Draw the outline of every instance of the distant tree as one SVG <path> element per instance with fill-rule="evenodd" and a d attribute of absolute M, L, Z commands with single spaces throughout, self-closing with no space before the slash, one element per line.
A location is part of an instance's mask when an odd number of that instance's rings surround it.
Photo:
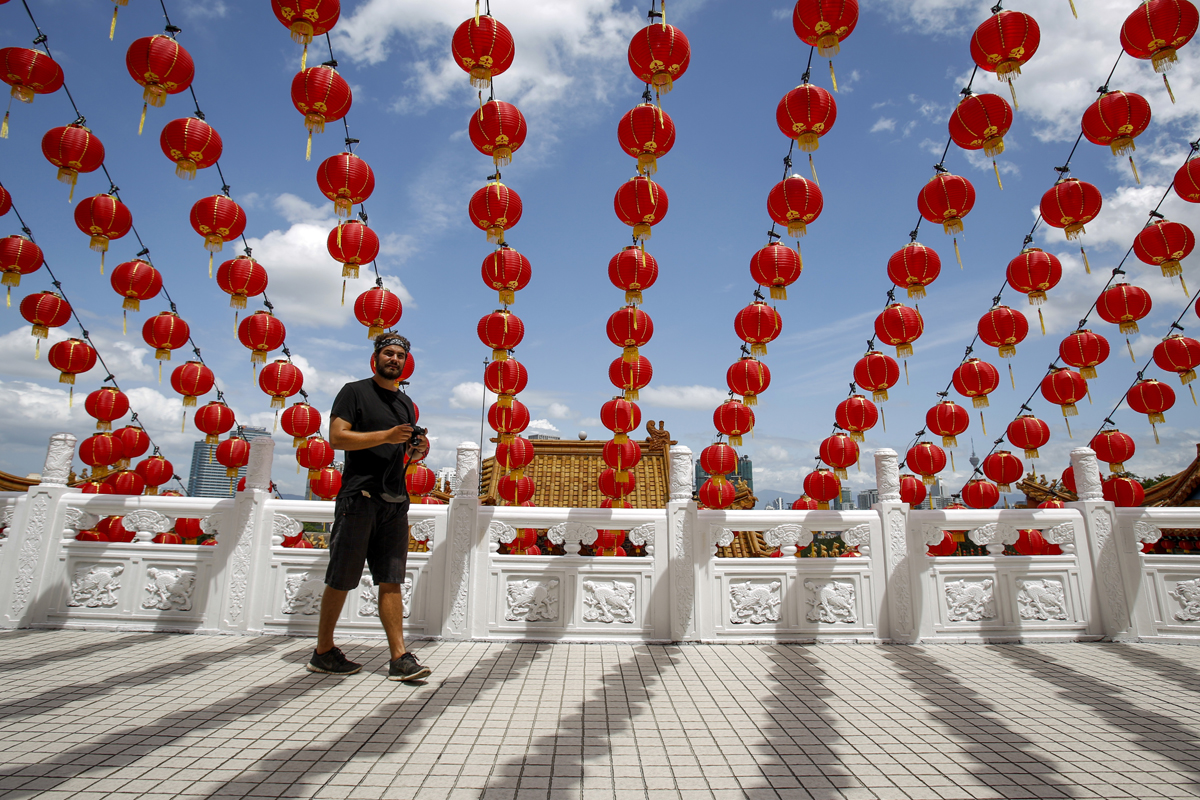
<path fill-rule="evenodd" d="M 1148 489 L 1164 481 L 1176 477 L 1173 475 L 1163 473 L 1156 476 L 1143 478 L 1139 476 L 1130 474 L 1130 476 L 1139 482 L 1144 489 Z"/>

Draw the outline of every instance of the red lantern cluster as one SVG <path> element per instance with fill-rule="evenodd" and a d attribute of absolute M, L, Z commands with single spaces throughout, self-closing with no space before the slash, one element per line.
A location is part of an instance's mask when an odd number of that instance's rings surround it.
<path fill-rule="evenodd" d="M 1163 276 L 1170 277 L 1182 275 L 1182 268 L 1180 262 L 1190 254 L 1195 246 L 1195 236 L 1189 228 L 1181 223 L 1173 222 L 1163 219 L 1154 219 L 1135 237 L 1133 249 L 1138 259 L 1147 264 L 1160 266 Z"/>
<path fill-rule="evenodd" d="M 292 79 L 291 96 L 294 107 L 304 116 L 305 126 L 308 132 L 306 160 L 311 159 L 313 133 L 322 133 L 326 123 L 341 120 L 348 112 L 352 103 L 352 93 L 349 85 L 332 66 L 322 65 L 316 67 L 303 69 Z"/>
<path fill-rule="evenodd" d="M 58 168 L 57 179 L 70 185 L 69 200 L 73 199 L 73 194 L 79 173 L 88 173 L 97 170 L 104 163 L 105 150 L 99 139 L 80 123 L 74 123 L 68 126 L 53 128 L 43 136 L 41 144 L 43 155 L 50 163 Z"/>
<path fill-rule="evenodd" d="M 82 232 L 90 236 L 90 249 L 101 252 L 101 275 L 104 269 L 104 256 L 108 249 L 110 240 L 122 238 L 132 229 L 132 217 L 126 206 L 114 195 L 101 194 L 82 200 L 75 208 L 74 219 L 77 226 Z"/>
<path fill-rule="evenodd" d="M 921 299 L 926 296 L 925 288 L 939 276 L 941 268 L 941 259 L 935 251 L 914 241 L 897 251 L 889 258 L 887 268 L 888 276 L 896 286 L 906 289 L 909 298 Z"/>
<path fill-rule="evenodd" d="M 1050 226 L 1063 229 L 1068 240 L 1076 239 L 1086 232 L 1084 226 L 1098 215 L 1102 207 L 1103 199 L 1099 190 L 1093 185 L 1074 178 L 1063 178 L 1044 194 L 1040 202 L 1040 211 L 1042 219 Z"/>
<path fill-rule="evenodd" d="M 50 94 L 62 87 L 64 79 L 61 67 L 45 52 L 27 48 L 9 47 L 0 49 L 0 79 L 11 86 L 10 95 L 24 103 L 32 103 L 37 94 Z M 7 138 L 9 125 L 9 111 L 7 111 L 0 126 L 0 138 Z"/>

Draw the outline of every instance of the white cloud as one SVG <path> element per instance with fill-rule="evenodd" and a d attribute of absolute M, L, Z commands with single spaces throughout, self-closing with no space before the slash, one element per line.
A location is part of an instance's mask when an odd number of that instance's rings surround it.
<path fill-rule="evenodd" d="M 876 133 L 885 131 L 892 132 L 896 129 L 896 122 L 893 118 L 881 117 L 874 124 L 869 131 L 872 133 Z"/>
<path fill-rule="evenodd" d="M 547 415 L 553 419 L 570 419 L 573 415 L 571 409 L 565 404 L 554 402 L 549 405 L 546 410 Z"/>
<path fill-rule="evenodd" d="M 451 408 L 472 410 L 481 408 L 486 394 L 486 402 L 489 406 L 496 401 L 496 395 L 488 391 L 482 382 L 464 382 L 456 385 L 451 389 L 448 403 Z"/>
<path fill-rule="evenodd" d="M 526 432 L 530 433 L 559 433 L 559 429 L 546 419 L 535 419 L 530 422 Z"/>
<path fill-rule="evenodd" d="M 727 391 L 713 387 L 698 385 L 690 386 L 649 386 L 640 390 L 640 403 L 647 406 L 682 409 L 714 409 L 728 398 Z"/>

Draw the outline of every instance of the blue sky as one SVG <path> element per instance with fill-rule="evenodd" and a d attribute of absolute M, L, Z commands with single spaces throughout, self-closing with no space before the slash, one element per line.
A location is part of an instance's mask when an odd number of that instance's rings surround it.
<path fill-rule="evenodd" d="M 967 41 L 988 3 L 872 2 L 836 59 L 838 121 L 814 155 L 826 206 L 801 243 L 806 270 L 779 307 L 785 330 L 765 358 L 773 378 L 742 451 L 754 457 L 757 486 L 798 494 L 891 286 L 885 264 L 917 221 L 916 198 L 947 140 L 946 120 L 972 70 Z M 512 306 L 528 330 L 517 355 L 531 373 L 524 400 L 541 430 L 606 439 L 598 408 L 613 395 L 606 368 L 620 352 L 607 341 L 603 325 L 623 297 L 606 279 L 607 262 L 629 239 L 612 211 L 612 195 L 636 164 L 616 144 L 616 123 L 643 91 L 624 61 L 628 38 L 643 24 L 645 8 L 602 0 L 496 2 L 491 7 L 517 41 L 514 67 L 496 80 L 496 97 L 519 105 L 531 131 L 503 178 L 524 201 L 524 217 L 507 237 L 533 264 L 533 280 Z M 662 270 L 643 307 L 655 322 L 655 338 L 642 350 L 655 367 L 641 410 L 698 453 L 713 437 L 711 410 L 725 397 L 724 371 L 739 355 L 732 317 L 753 298 L 748 258 L 767 241 L 766 200 L 789 146 L 773 121 L 778 100 L 800 81 L 809 51 L 792 32 L 790 4 L 671 1 L 667 14 L 693 44 L 691 67 L 663 102 L 677 127 L 677 142 L 654 178 L 670 196 L 670 212 L 648 243 Z M 484 348 L 475 335 L 476 321 L 498 305 L 478 274 L 491 245 L 467 220 L 467 200 L 493 170 L 465 136 L 477 95 L 449 55 L 450 34 L 473 10 L 473 3 L 347 2 L 333 41 L 340 71 L 355 91 L 348 124 L 378 182 L 366 209 L 385 246 L 378 264 L 387 284 L 406 300 L 400 328 L 413 342 L 418 368 L 410 391 L 436 440 L 430 466 L 449 466 L 458 442 L 478 439 Z M 234 197 L 247 209 L 250 244 L 270 275 L 269 292 L 315 404 L 325 413 L 342 382 L 367 375 L 368 341 L 350 306 L 369 281 L 351 282 L 342 307 L 340 271 L 323 246 L 335 218 L 313 179 L 320 160 L 342 149 L 340 126 L 314 138 L 313 161 L 304 161 L 305 131 L 288 95 L 301 55 L 265 2 L 168 0 L 167 7 L 196 63 L 195 89 L 203 111 L 226 142 L 221 165 Z M 907 365 L 911 382 L 895 387 L 863 449 L 906 448 L 951 375 L 1035 218 L 1035 207 L 1069 153 L 1082 115 L 1119 53 L 1118 31 L 1133 2 L 1081 3 L 1078 21 L 1061 0 L 1014 5 L 1040 22 L 1043 44 L 1016 83 L 1021 106 L 999 161 L 1005 189 L 997 188 L 990 163 L 951 147 L 945 167 L 972 180 L 979 196 L 959 241 L 965 269 L 957 269 L 950 237 L 924 223 L 918 240 L 940 252 L 944 271 L 920 305 L 926 329 Z M 123 67 L 132 40 L 163 31 L 158 4 L 136 1 L 121 10 L 114 42 L 108 40 L 110 8 L 88 0 L 30 0 L 88 124 L 106 146 L 108 167 L 172 295 L 242 423 L 271 426 L 270 402 L 253 381 L 248 352 L 236 341 L 228 299 L 207 276 L 207 254 L 187 221 L 191 204 L 221 187 L 214 169 L 181 181 L 157 144 L 163 124 L 193 111 L 188 95 L 173 95 L 137 135 L 142 93 Z M 962 485 L 971 438 L 982 454 L 1014 416 L 1126 250 L 1200 131 L 1200 57 L 1193 41 L 1169 76 L 1178 102 L 1173 106 L 1149 63 L 1122 57 L 1110 86 L 1145 94 L 1155 115 L 1136 152 L 1143 185 L 1134 186 L 1127 162 L 1084 140 L 1070 162 L 1074 175 L 1102 189 L 1105 207 L 1086 235 L 1092 276 L 1059 230 L 1040 228 L 1035 243 L 1061 256 L 1066 274 L 1044 307 L 1047 337 L 1036 326 L 1011 361 L 1017 388 L 1004 375 L 981 433 L 977 413 L 961 442 L 952 489 Z M 64 92 L 13 106 L 10 139 L 0 141 L 0 175 L 144 424 L 179 470 L 186 470 L 195 431 L 180 432 L 180 404 L 138 334 L 143 319 L 167 307 L 161 296 L 130 316 L 130 334 L 122 337 L 120 303 L 74 222 L 65 187 L 39 152 L 42 133 L 75 118 Z M 0 469 L 20 474 L 40 470 L 47 437 L 56 430 L 91 434 L 81 402 L 68 412 L 65 391 L 44 359 L 32 359 L 33 341 L 15 306 L 23 294 L 50 288 L 46 272 L 25 276 L 0 329 Z M 1037 469 L 1057 476 L 1071 447 L 1085 444 L 1137 372 L 1114 325 L 1091 319 L 1114 347 L 1067 437 L 1059 410 L 1037 397 L 1033 409 L 1053 427 Z M 1174 375 L 1165 376 L 1180 396 L 1156 445 L 1145 418 L 1123 408 L 1114 419 L 1140 447 L 1128 467 L 1141 475 L 1176 471 L 1194 458 L 1198 411 Z M 1131 258 L 1128 278 L 1152 293 L 1155 307 L 1132 342 L 1140 366 L 1187 301 L 1180 286 Z M 35 33 L 19 2 L 0 5 L 0 43 L 27 47 Z M 287 437 L 279 432 L 276 478 L 285 492 L 303 491 Z M 1170 195 L 1162 211 L 1200 230 L 1200 210 Z M 81 176 L 75 199 L 108 190 L 102 173 Z M 135 256 L 133 236 L 112 243 L 109 265 Z M 870 457 L 847 483 L 857 491 L 872 481 Z M 98 387 L 104 376 L 99 368 L 79 379 L 77 395 Z M 975 90 L 1008 93 L 994 77 L 980 74 Z M 817 58 L 812 81 L 831 89 L 827 63 Z M 1035 315 L 1025 298 L 1005 288 L 1004 302 Z M 1200 288 L 1194 255 L 1183 263 L 1190 289 Z M 13 213 L 0 219 L 0 235 L 19 232 Z M 981 345 L 976 352 L 1006 372 L 1006 362 Z M 1192 335 L 1200 322 L 1190 310 L 1182 321 Z"/>

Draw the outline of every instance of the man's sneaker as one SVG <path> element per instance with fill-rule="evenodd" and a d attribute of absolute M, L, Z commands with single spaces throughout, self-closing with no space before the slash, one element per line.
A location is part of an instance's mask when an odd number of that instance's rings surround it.
<path fill-rule="evenodd" d="M 347 675 L 359 672 L 362 668 L 362 664 L 348 660 L 340 649 L 336 646 L 322 654 L 318 654 L 315 649 L 312 657 L 306 667 L 308 671 L 318 673 L 342 675 Z"/>
<path fill-rule="evenodd" d="M 429 668 L 419 664 L 413 654 L 405 652 L 400 658 L 390 661 L 388 679 L 396 681 L 414 681 L 427 677 L 432 673 Z"/>

